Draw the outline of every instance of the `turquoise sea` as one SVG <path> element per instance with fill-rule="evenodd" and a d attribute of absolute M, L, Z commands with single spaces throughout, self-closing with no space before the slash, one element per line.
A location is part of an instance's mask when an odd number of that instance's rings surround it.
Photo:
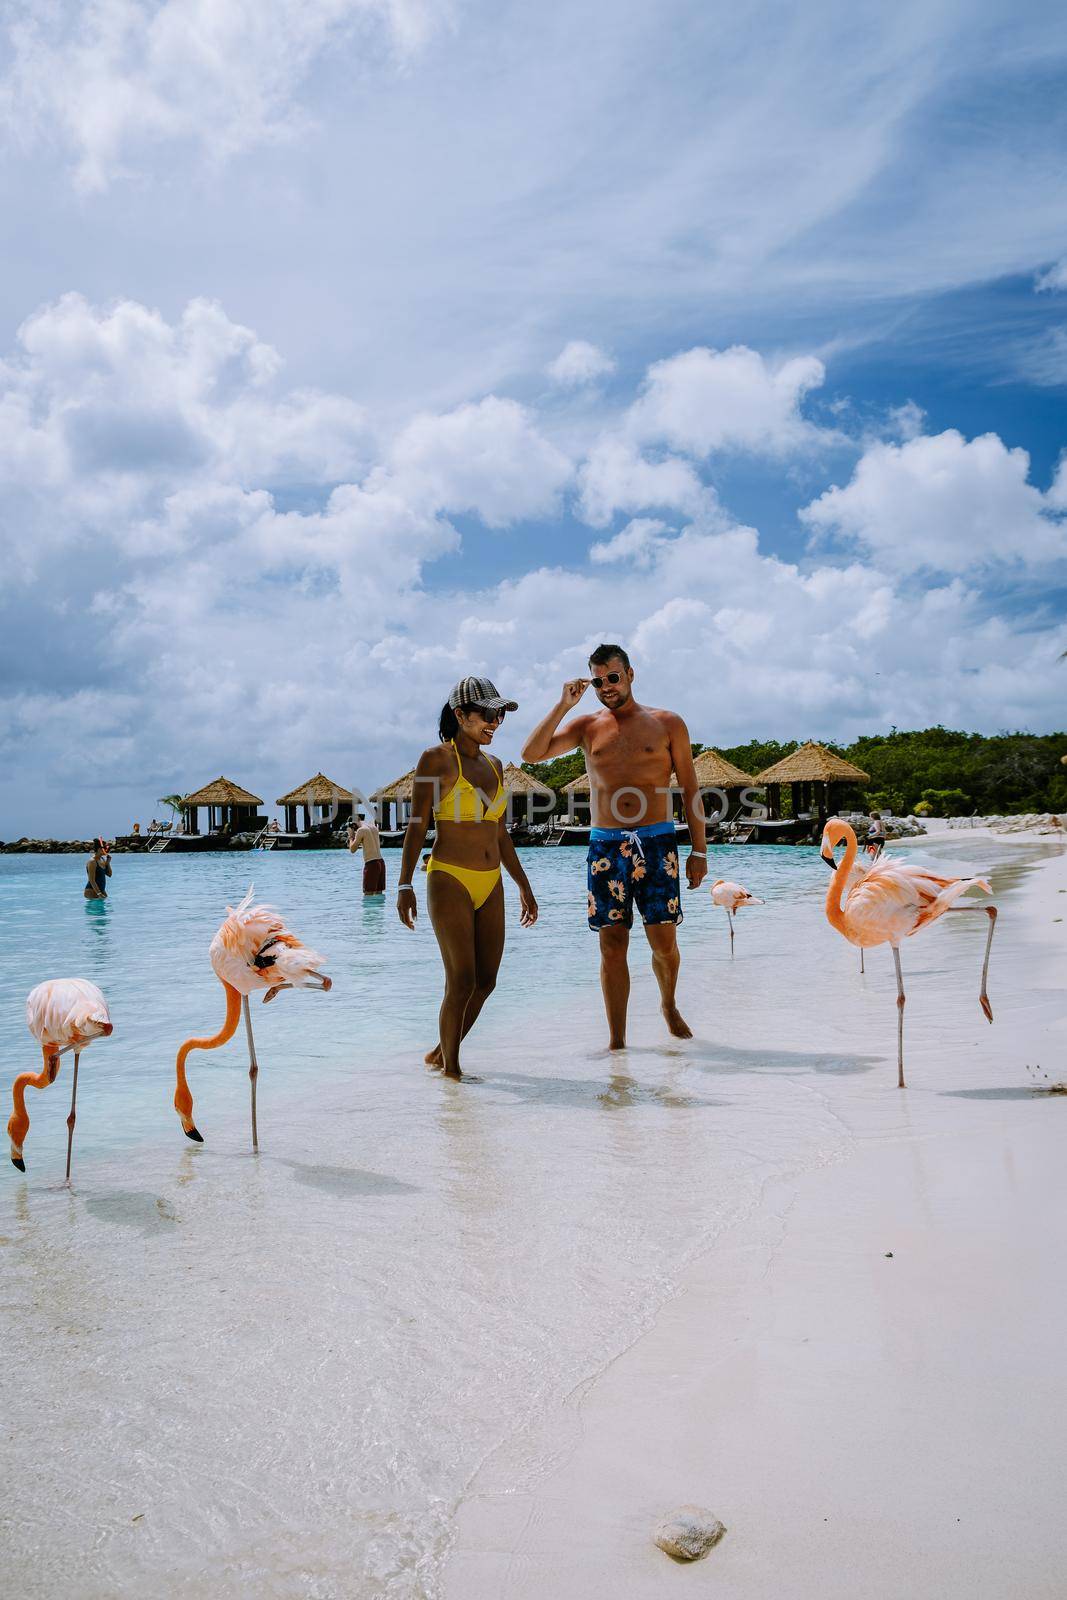
<path fill-rule="evenodd" d="M 488 1455 L 507 1446 L 523 1473 L 522 1431 L 636 1339 L 722 1230 L 756 1204 L 767 1181 L 842 1156 L 850 1136 L 826 1089 L 846 1077 L 872 1094 L 895 1093 L 893 967 L 885 950 L 869 955 L 867 975 L 822 916 L 827 873 L 815 850 L 750 847 L 713 852 L 712 876 L 736 877 L 768 904 L 740 914 L 733 961 L 724 917 L 704 890 L 686 897 L 680 1003 L 697 1036 L 679 1044 L 662 1029 L 641 933 L 634 933 L 631 1047 L 623 1057 L 606 1054 L 594 939 L 585 928 L 584 852 L 565 848 L 525 853 L 542 914 L 534 930 L 519 929 L 514 890 L 501 981 L 465 1051 L 465 1065 L 485 1082 L 455 1086 L 425 1072 L 441 988 L 436 944 L 424 913 L 414 934 L 400 925 L 393 900 L 363 901 L 358 864 L 342 853 L 116 857 L 109 902 L 85 903 L 78 857 L 0 857 L 0 1060 L 5 1084 L 39 1059 L 22 1017 L 25 993 L 45 976 L 87 976 L 107 995 L 116 1032 L 83 1056 L 72 1188 L 62 1187 L 70 1072 L 31 1100 L 26 1173 L 0 1172 L 5 1512 L 3 1562 L 11 1591 L 34 1597 L 433 1597 L 463 1490 Z M 206 952 L 217 923 L 253 882 L 300 936 L 326 954 L 332 993 L 288 993 L 253 1011 L 260 1064 L 258 1158 L 251 1155 L 244 1037 L 189 1062 L 203 1147 L 185 1141 L 171 1104 L 177 1043 L 218 1028 L 225 1005 Z M 954 917 L 905 952 L 917 1094 L 941 1057 L 957 1076 L 992 1071 L 989 1033 L 975 1001 L 985 918 Z M 990 981 L 1005 1049 L 1027 954 L 1010 912 L 1033 851 L 982 845 L 963 864 L 994 871 L 1003 910 Z"/>

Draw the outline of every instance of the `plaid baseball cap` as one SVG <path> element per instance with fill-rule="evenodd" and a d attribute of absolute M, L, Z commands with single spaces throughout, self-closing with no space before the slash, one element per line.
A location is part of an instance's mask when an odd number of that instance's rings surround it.
<path fill-rule="evenodd" d="M 467 705 L 489 709 L 502 709 L 508 711 L 514 711 L 518 709 L 517 703 L 500 696 L 494 684 L 485 677 L 468 676 L 461 679 L 450 692 L 448 703 L 451 709 Z"/>

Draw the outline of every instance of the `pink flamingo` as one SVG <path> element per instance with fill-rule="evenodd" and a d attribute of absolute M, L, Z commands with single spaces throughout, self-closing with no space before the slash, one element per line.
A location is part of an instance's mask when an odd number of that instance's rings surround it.
<path fill-rule="evenodd" d="M 94 1039 L 111 1035 L 113 1029 L 106 1002 L 100 990 L 86 979 L 71 978 L 47 980 L 36 986 L 26 998 L 27 1026 L 41 1045 L 44 1065 L 39 1073 L 25 1073 L 16 1077 L 13 1086 L 13 1112 L 7 1126 L 12 1164 L 24 1173 L 23 1145 L 30 1123 L 25 1101 L 25 1088 L 30 1087 L 40 1090 L 54 1082 L 58 1073 L 61 1054 L 74 1051 L 74 1066 L 71 1107 L 67 1120 L 68 1136 L 65 1181 L 70 1179 L 73 1134 L 76 1120 L 76 1096 L 80 1055 Z"/>
<path fill-rule="evenodd" d="M 281 990 L 300 987 L 330 991 L 333 980 L 316 970 L 325 958 L 307 947 L 287 929 L 277 911 L 266 905 L 252 905 L 252 886 L 236 910 L 227 906 L 227 916 L 212 940 L 209 953 L 213 968 L 227 994 L 227 1013 L 222 1029 L 212 1037 L 187 1039 L 180 1047 L 176 1063 L 177 1084 L 173 1102 L 187 1137 L 196 1142 L 204 1142 L 192 1118 L 193 1101 L 185 1073 L 186 1058 L 193 1049 L 209 1050 L 219 1047 L 233 1037 L 243 1007 L 250 1062 L 252 1138 L 254 1150 L 258 1150 L 256 1095 L 258 1072 L 248 998 L 251 993 L 264 990 L 264 1003 L 270 1002 Z"/>
<path fill-rule="evenodd" d="M 994 1019 L 987 992 L 988 961 L 997 915 L 996 906 L 954 903 L 972 886 L 992 894 L 991 884 L 981 877 L 955 878 L 941 876 L 918 865 L 883 856 L 868 867 L 859 879 L 852 874 L 857 848 L 856 834 L 848 824 L 835 818 L 826 824 L 822 838 L 822 858 L 835 869 L 826 896 L 826 917 L 833 927 L 861 950 L 888 942 L 893 950 L 898 992 L 898 1085 L 904 1088 L 903 1047 L 903 1022 L 905 999 L 899 951 L 900 942 L 950 911 L 984 911 L 990 919 L 981 978 L 980 1005 L 989 1023 Z M 844 857 L 838 866 L 832 852 L 843 840 L 846 845 Z"/>
<path fill-rule="evenodd" d="M 711 892 L 713 903 L 723 908 L 728 916 L 729 924 L 731 956 L 734 950 L 734 916 L 738 909 L 747 906 L 766 903 L 734 882 L 720 879 L 712 885 Z"/>

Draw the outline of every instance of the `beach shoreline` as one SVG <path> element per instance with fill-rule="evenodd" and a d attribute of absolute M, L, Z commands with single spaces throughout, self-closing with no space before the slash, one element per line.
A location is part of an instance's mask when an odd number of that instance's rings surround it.
<path fill-rule="evenodd" d="M 688 1271 L 684 1286 L 629 1349 L 578 1389 L 532 1434 L 483 1464 L 462 1504 L 443 1584 L 444 1600 L 528 1600 L 545 1595 L 659 1600 L 686 1581 L 649 1538 L 656 1521 L 681 1503 L 705 1504 L 730 1530 L 696 1577 L 744 1600 L 944 1594 L 1050 1600 L 1061 1593 L 1067 1543 L 1057 1505 L 1067 1454 L 1059 1425 L 1067 1399 L 1061 1332 L 1067 1294 L 1051 1267 L 1067 1245 L 1061 1178 L 1064 1099 L 1037 1090 L 1067 1075 L 1067 1029 L 1062 989 L 1067 853 L 1052 850 L 1024 880 L 1013 921 L 1021 937 L 1006 941 L 992 970 L 1001 1031 L 982 1036 L 967 1009 L 973 997 L 953 996 L 946 1020 L 957 1047 L 914 1041 L 907 1091 L 896 1091 L 888 1072 L 824 1081 L 816 1089 L 849 1133 L 845 1157 L 766 1186 L 759 1209 L 730 1228 Z M 937 851 L 1005 837 L 988 830 L 948 831 L 916 841 Z M 930 1005 L 930 986 L 914 982 L 911 1006 Z"/>

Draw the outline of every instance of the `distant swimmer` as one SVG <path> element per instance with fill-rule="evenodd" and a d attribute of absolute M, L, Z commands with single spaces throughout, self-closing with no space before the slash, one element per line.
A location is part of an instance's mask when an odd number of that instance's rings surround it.
<path fill-rule="evenodd" d="M 106 879 L 112 877 L 112 868 L 109 849 L 104 840 L 98 837 L 94 842 L 93 854 L 86 863 L 87 883 L 83 892 L 86 900 L 98 900 L 108 898 L 106 884 Z"/>
<path fill-rule="evenodd" d="M 679 862 L 672 811 L 672 769 L 683 796 L 693 847 L 685 863 L 689 889 L 698 889 L 707 872 L 705 823 L 688 730 L 682 718 L 673 712 L 641 706 L 632 695 L 634 671 L 621 644 L 602 644 L 589 656 L 590 678 L 566 682 L 558 702 L 527 739 L 521 755 L 526 762 L 554 759 L 578 748 L 584 752 L 590 784 L 593 823 L 587 860 L 588 926 L 599 935 L 602 987 L 612 1049 L 624 1049 L 629 992 L 628 943 L 635 905 L 642 918 L 667 1027 L 674 1037 L 691 1038 L 691 1030 L 677 1009 L 676 992 L 680 961 L 675 926 L 682 921 Z M 561 720 L 592 684 L 602 708 L 598 713 L 577 716 L 556 732 Z"/>
<path fill-rule="evenodd" d="M 500 696 L 490 680 L 467 676 L 454 686 L 439 718 L 440 743 L 424 751 L 415 769 L 411 815 L 405 832 L 397 906 L 399 917 L 412 930 L 416 927 L 417 903 L 413 880 L 431 818 L 436 822 L 436 838 L 427 869 L 427 904 L 445 970 L 445 992 L 439 1015 L 439 1042 L 426 1056 L 427 1065 L 452 1079 L 463 1079 L 459 1047 L 495 986 L 504 945 L 505 909 L 501 871 L 502 866 L 519 888 L 521 925 L 528 928 L 537 920 L 538 906 L 506 826 L 506 798 L 500 762 L 487 751 L 507 711 L 517 710 L 517 704 Z"/>
<path fill-rule="evenodd" d="M 373 819 L 360 814 L 358 824 L 352 821 L 348 825 L 348 850 L 354 854 L 362 849 L 364 859 L 362 893 L 366 896 L 384 895 L 386 888 L 386 870 L 381 848 L 379 829 Z"/>

